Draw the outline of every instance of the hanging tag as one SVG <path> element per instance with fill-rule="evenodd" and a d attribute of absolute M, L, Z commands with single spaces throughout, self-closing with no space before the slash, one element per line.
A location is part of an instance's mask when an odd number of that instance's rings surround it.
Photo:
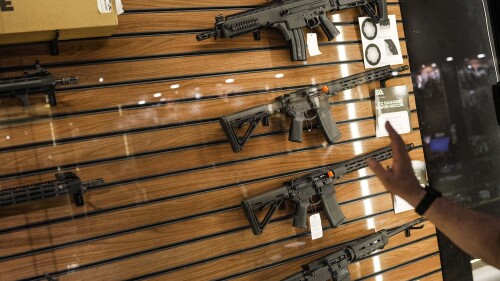
<path fill-rule="evenodd" d="M 123 14 L 124 12 L 123 5 L 121 0 L 115 0 L 115 6 L 117 11 L 117 15 Z"/>
<path fill-rule="evenodd" d="M 318 213 L 311 215 L 309 219 L 312 240 L 314 240 L 323 237 L 323 232 L 321 222 L 320 214 Z"/>
<path fill-rule="evenodd" d="M 112 7 L 111 0 L 97 0 L 97 3 L 98 9 L 100 12 L 101 13 L 111 13 L 112 11 Z"/>
<path fill-rule="evenodd" d="M 319 48 L 317 40 L 317 34 L 315 33 L 307 33 L 307 45 L 308 51 L 310 56 L 314 56 L 322 54 L 319 50 Z"/>

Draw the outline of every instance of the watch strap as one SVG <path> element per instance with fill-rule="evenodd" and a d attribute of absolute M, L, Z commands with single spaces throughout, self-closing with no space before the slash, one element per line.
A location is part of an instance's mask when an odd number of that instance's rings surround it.
<path fill-rule="evenodd" d="M 415 209 L 416 212 L 420 215 L 424 215 L 424 214 L 428 209 L 434 201 L 437 198 L 443 196 L 440 192 L 429 186 L 428 185 L 425 189 L 426 193 L 422 200 L 420 202 Z"/>

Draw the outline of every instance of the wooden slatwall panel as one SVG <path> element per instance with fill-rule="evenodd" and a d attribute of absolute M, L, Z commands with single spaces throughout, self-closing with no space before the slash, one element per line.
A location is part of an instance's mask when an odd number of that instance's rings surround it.
<path fill-rule="evenodd" d="M 48 108 L 42 96 L 31 96 L 32 107 L 26 112 L 17 99 L 4 99 L 0 105 L 0 189 L 52 179 L 56 171 L 75 171 L 84 180 L 103 177 L 107 185 L 89 190 L 85 193 L 86 206 L 76 208 L 67 197 L 0 209 L 0 280 L 41 278 L 48 273 L 62 280 L 121 280 L 141 277 L 156 280 L 197 280 L 233 278 L 239 280 L 278 280 L 300 270 L 301 265 L 325 255 L 344 243 L 384 228 L 394 227 L 418 217 L 412 212 L 394 215 L 391 197 L 368 169 L 347 175 L 336 184 L 337 198 L 348 221 L 343 225 L 332 230 L 323 216 L 324 238 L 311 241 L 308 231 L 291 227 L 292 205 L 278 211 L 260 236 L 253 235 L 239 206 L 241 200 L 279 187 L 282 182 L 297 177 L 316 167 L 344 160 L 388 145 L 388 138 L 375 139 L 372 92 L 380 83 L 371 83 L 331 97 L 332 112 L 343 135 L 338 144 L 327 146 L 319 130 L 304 131 L 302 143 L 287 142 L 289 121 L 285 116 L 273 116 L 269 127 L 260 127 L 241 153 L 233 154 L 217 121 L 217 117 L 269 102 L 275 97 L 297 88 L 364 71 L 357 20 L 360 12 L 355 9 L 343 11 L 334 17 L 342 34 L 330 43 L 319 31 L 320 48 L 324 55 L 309 58 L 307 63 L 290 61 L 289 52 L 279 34 L 271 30 L 263 32 L 261 42 L 245 36 L 236 39 L 196 42 L 194 35 L 212 26 L 215 15 L 222 13 L 226 15 L 262 4 L 259 0 L 211 1 L 123 0 L 127 13 L 119 16 L 119 28 L 112 38 L 60 42 L 60 56 L 50 56 L 46 45 L 42 43 L 0 48 L 1 77 L 17 76 L 37 59 L 55 76 L 79 76 L 79 84 L 58 91 L 58 107 Z M 406 279 L 441 280 L 440 265 L 434 226 L 426 222 L 423 230 L 414 231 L 412 237 L 394 236 L 383 250 L 349 266 L 352 280 L 401 280 Z M 421 145 L 414 95 L 410 94 L 413 132 L 404 136 L 405 141 Z M 406 49 L 399 5 L 392 1 L 388 11 L 396 16 L 406 64 Z M 411 77 L 406 73 L 387 82 L 387 86 L 406 85 L 412 91 Z M 421 147 L 411 151 L 412 158 L 423 160 Z M 277 73 L 285 75 L 280 79 L 274 78 Z"/>

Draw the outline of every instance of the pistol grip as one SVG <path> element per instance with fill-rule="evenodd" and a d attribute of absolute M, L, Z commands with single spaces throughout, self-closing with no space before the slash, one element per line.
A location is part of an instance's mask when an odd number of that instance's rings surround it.
<path fill-rule="evenodd" d="M 333 40 L 336 36 L 340 34 L 339 30 L 335 27 L 331 21 L 327 18 L 326 14 L 322 14 L 319 16 L 320 26 L 327 37 L 329 41 Z"/>
<path fill-rule="evenodd" d="M 291 120 L 289 136 L 289 141 L 300 142 L 302 142 L 302 137 L 303 127 L 304 117 L 302 114 L 296 115 L 298 114 L 294 112 L 289 110 L 288 115 L 290 115 L 292 120 Z"/>
<path fill-rule="evenodd" d="M 303 203 L 297 202 L 296 207 L 295 214 L 293 218 L 293 225 L 294 227 L 303 228 L 307 228 L 307 213 L 308 205 L 307 203 Z"/>

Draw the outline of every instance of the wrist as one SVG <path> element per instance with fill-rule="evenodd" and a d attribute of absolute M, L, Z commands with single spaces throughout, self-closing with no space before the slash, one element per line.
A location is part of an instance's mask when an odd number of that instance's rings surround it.
<path fill-rule="evenodd" d="M 414 207 L 416 207 L 424 197 L 426 192 L 425 191 L 418 183 L 413 183 L 415 184 L 408 184 L 410 185 L 414 185 L 410 188 L 405 189 L 407 190 L 398 190 L 400 191 L 395 193 L 396 195 L 402 198 L 407 202 Z"/>
<path fill-rule="evenodd" d="M 426 191 L 419 185 L 418 185 L 409 193 L 404 197 L 401 197 L 411 205 L 414 207 L 416 207 L 422 200 L 425 196 L 426 195 Z"/>
<path fill-rule="evenodd" d="M 424 196 L 415 208 L 415 210 L 419 215 L 423 216 L 427 211 L 434 203 L 436 199 L 440 198 L 442 195 L 440 192 L 434 189 L 430 186 L 427 186 L 425 189 Z"/>

